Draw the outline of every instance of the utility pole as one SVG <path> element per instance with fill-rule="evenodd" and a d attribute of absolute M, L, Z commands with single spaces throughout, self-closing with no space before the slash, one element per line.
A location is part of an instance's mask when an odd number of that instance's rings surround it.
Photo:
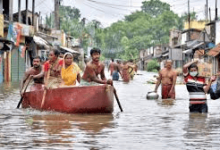
<path fill-rule="evenodd" d="M 9 22 L 13 22 L 13 0 L 9 0 Z"/>
<path fill-rule="evenodd" d="M 3 14 L 3 0 L 0 0 L 0 14 Z"/>
<path fill-rule="evenodd" d="M 208 20 L 208 0 L 206 0 L 205 11 L 205 19 Z"/>
<path fill-rule="evenodd" d="M 215 20 L 219 19 L 216 17 L 218 16 L 217 13 L 218 12 L 217 7 L 217 0 L 215 0 Z"/>
<path fill-rule="evenodd" d="M 54 8 L 55 7 L 54 15 L 55 13 L 55 29 L 58 30 L 59 30 L 59 23 L 60 25 L 59 20 L 59 8 L 60 0 L 54 0 L 55 4 Z"/>
<path fill-rule="evenodd" d="M 50 13 L 50 27 L 52 30 L 52 13 Z"/>
<path fill-rule="evenodd" d="M 188 29 L 190 29 L 190 0 L 188 0 Z M 188 33 L 188 40 L 190 40 L 190 30 Z"/>
<path fill-rule="evenodd" d="M 34 26 L 35 16 L 35 0 L 32 0 L 32 26 Z"/>
<path fill-rule="evenodd" d="M 28 25 L 28 0 L 26 0 L 26 17 L 25 15 L 26 19 L 26 25 Z"/>
<path fill-rule="evenodd" d="M 21 0 L 18 0 L 18 22 L 21 23 Z"/>

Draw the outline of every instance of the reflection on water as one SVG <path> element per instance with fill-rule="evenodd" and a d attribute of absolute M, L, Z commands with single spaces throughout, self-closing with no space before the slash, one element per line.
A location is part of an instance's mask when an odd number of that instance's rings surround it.
<path fill-rule="evenodd" d="M 60 114 L 49 114 L 47 115 L 35 115 L 27 119 L 27 121 L 26 121 L 31 128 L 32 132 L 36 132 L 40 133 L 40 132 L 49 134 L 46 137 L 33 140 L 33 143 L 40 144 L 56 144 L 58 143 L 69 144 L 70 147 L 72 143 L 73 144 L 79 142 L 78 137 L 80 134 L 84 136 L 90 136 L 95 138 L 97 136 L 95 135 L 103 136 L 107 136 L 106 132 L 102 132 L 103 129 L 108 128 L 113 128 L 114 126 L 113 119 L 113 115 L 111 114 L 95 115 L 82 115 Z M 96 140 L 90 141 L 89 140 L 84 144 L 90 144 L 97 145 L 95 144 L 99 142 L 93 142 Z M 55 139 L 50 137 L 56 137 Z"/>
<path fill-rule="evenodd" d="M 189 114 L 189 106 L 188 93 L 184 85 L 178 85 L 176 88 L 176 100 L 146 100 L 146 93 L 154 89 L 154 85 L 147 84 L 146 81 L 154 75 L 153 73 L 139 72 L 144 75 L 135 76 L 134 80 L 127 84 L 120 81 L 114 83 L 124 112 L 121 113 L 116 102 L 113 114 L 86 114 L 82 115 L 76 114 L 69 114 L 54 112 L 39 111 L 31 109 L 15 109 L 20 98 L 17 83 L 9 84 L 3 84 L 0 88 L 1 93 L 0 98 L 0 149 L 63 149 L 88 149 L 92 150 L 103 149 L 125 150 L 130 149 L 178 150 L 193 149 L 219 149 L 220 129 L 220 117 L 219 113 L 220 109 L 220 104 L 218 100 L 214 101 L 208 100 L 209 114 Z"/>

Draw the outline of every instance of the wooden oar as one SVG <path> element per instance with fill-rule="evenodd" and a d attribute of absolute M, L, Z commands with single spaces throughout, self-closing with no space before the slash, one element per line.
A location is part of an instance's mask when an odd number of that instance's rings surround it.
<path fill-rule="evenodd" d="M 17 110 L 19 108 L 21 103 L 22 103 L 23 99 L 23 95 L 26 91 L 27 88 L 29 84 L 32 79 L 32 76 L 29 76 L 28 79 L 27 79 L 25 84 L 21 92 L 22 92 L 22 95 L 19 102 L 17 106 Z"/>
<path fill-rule="evenodd" d="M 123 110 L 120 103 L 116 90 L 113 85 L 114 90 L 114 94 L 118 105 L 121 111 L 122 113 L 123 111 Z"/>
<path fill-rule="evenodd" d="M 50 74 L 50 67 L 49 70 L 48 70 L 46 79 L 45 83 L 45 87 L 42 100 L 41 104 L 41 108 L 44 106 L 46 93 L 46 89 L 48 85 L 48 81 Z"/>

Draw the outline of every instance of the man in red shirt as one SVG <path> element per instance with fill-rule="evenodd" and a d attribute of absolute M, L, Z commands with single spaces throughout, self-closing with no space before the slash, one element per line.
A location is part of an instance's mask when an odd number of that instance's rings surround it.
<path fill-rule="evenodd" d="M 42 73 L 38 75 L 32 77 L 35 79 L 35 78 L 39 78 L 43 76 L 44 76 L 44 78 L 45 84 L 47 88 L 58 88 L 62 81 L 61 75 L 61 71 L 63 64 L 63 59 L 59 59 L 59 51 L 56 49 L 54 49 L 50 51 L 49 56 L 49 60 L 44 63 L 44 69 Z"/>

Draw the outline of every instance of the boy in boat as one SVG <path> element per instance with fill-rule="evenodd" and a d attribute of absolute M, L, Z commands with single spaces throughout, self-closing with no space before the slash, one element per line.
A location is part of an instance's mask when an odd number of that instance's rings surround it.
<path fill-rule="evenodd" d="M 105 74 L 104 72 L 104 68 L 105 68 L 104 64 L 99 62 L 101 51 L 101 50 L 97 48 L 93 48 L 92 50 L 91 48 L 90 54 L 92 58 L 92 61 L 88 62 L 87 64 L 80 84 L 83 85 L 87 85 L 100 84 L 108 84 L 112 85 L 112 80 L 106 80 Z M 101 80 L 99 77 L 100 74 Z"/>
<path fill-rule="evenodd" d="M 166 60 L 165 64 L 165 68 L 159 71 L 159 77 L 157 83 L 156 82 L 155 92 L 157 92 L 157 90 L 161 82 L 162 82 L 162 86 L 161 91 L 162 99 L 169 99 L 167 98 L 175 99 L 175 87 L 177 75 L 176 71 L 173 69 L 172 68 L 172 60 Z"/>
<path fill-rule="evenodd" d="M 59 59 L 59 51 L 56 49 L 54 49 L 49 52 L 49 60 L 44 63 L 44 69 L 39 75 L 33 76 L 34 79 L 43 77 L 44 75 L 44 80 L 46 84 L 46 88 L 58 88 L 62 82 L 61 74 L 61 70 L 63 65 L 63 59 Z"/>
<path fill-rule="evenodd" d="M 42 69 L 41 63 L 41 59 L 40 56 L 36 56 L 33 60 L 33 67 L 32 67 L 26 71 L 22 81 L 21 84 L 21 95 L 23 95 L 22 90 L 24 87 L 24 83 L 27 82 L 28 78 L 30 80 L 29 78 L 31 78 L 35 75 L 37 75 L 41 73 Z M 44 81 L 43 77 L 35 79 L 34 80 L 34 85 L 42 88 L 42 83 L 43 85 Z"/>

